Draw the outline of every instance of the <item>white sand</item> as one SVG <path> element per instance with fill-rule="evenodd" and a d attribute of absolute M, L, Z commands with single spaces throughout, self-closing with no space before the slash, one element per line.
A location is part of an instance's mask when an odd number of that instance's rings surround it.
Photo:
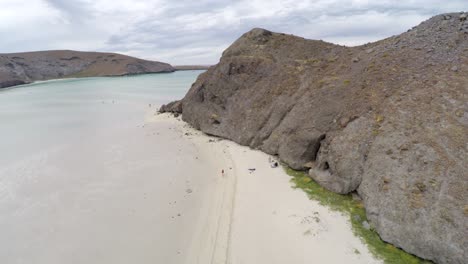
<path fill-rule="evenodd" d="M 70 264 L 153 264 L 202 264 L 349 263 L 378 263 L 358 238 L 354 237 L 347 219 L 308 199 L 302 191 L 292 189 L 287 175 L 279 168 L 270 168 L 267 155 L 230 142 L 209 137 L 191 128 L 183 122 L 167 115 L 150 115 L 137 126 L 125 121 L 117 128 L 105 128 L 81 132 L 82 136 L 78 141 L 65 140 L 60 144 L 43 148 L 40 153 L 35 153 L 0 168 L 0 263 Z M 249 173 L 248 168 L 256 168 L 255 172 Z M 223 168 L 226 175 L 220 175 Z"/>
<path fill-rule="evenodd" d="M 137 125 L 124 120 L 117 129 L 105 128 L 88 132 L 81 130 L 82 137 L 78 140 L 69 140 L 56 146 L 44 147 L 40 153 L 35 153 L 0 168 L 0 264 L 13 264 L 27 263 L 42 264 L 127 264 L 131 263 L 146 264 L 160 263 L 165 264 L 194 263 L 187 259 L 187 249 L 196 247 L 197 241 L 193 240 L 206 217 L 206 211 L 200 210 L 210 203 L 210 197 L 213 191 L 218 189 L 218 177 L 215 173 L 214 160 L 209 159 L 188 139 L 175 131 L 171 122 L 159 122 L 143 125 L 143 120 Z"/>
<path fill-rule="evenodd" d="M 198 209 L 199 214 L 193 225 L 194 231 L 188 252 L 184 252 L 186 263 L 274 264 L 293 263 L 382 263 L 371 255 L 366 246 L 351 232 L 351 226 L 346 217 L 308 199 L 303 191 L 291 188 L 290 177 L 280 168 L 270 168 L 269 156 L 259 151 L 252 150 L 229 141 L 206 136 L 179 120 L 164 114 L 148 118 L 149 123 L 170 123 L 173 132 L 189 139 L 196 147 L 203 158 L 200 162 L 206 164 L 206 170 L 215 185 L 210 187 L 211 191 L 203 194 L 204 200 Z M 255 168 L 255 172 L 250 172 L 248 168 Z M 220 175 L 223 168 L 226 175 Z"/>

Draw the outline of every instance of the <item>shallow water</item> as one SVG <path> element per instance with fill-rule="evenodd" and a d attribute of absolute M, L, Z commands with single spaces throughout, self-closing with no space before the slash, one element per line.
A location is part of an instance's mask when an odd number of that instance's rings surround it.
<path fill-rule="evenodd" d="M 188 199 L 185 191 L 201 180 L 190 177 L 203 170 L 199 162 L 180 158 L 178 151 L 180 144 L 188 144 L 183 139 L 175 138 L 169 127 L 152 124 L 143 125 L 147 111 L 156 111 L 156 106 L 183 96 L 201 71 L 182 71 L 169 74 L 154 74 L 126 77 L 92 78 L 49 81 L 0 90 L 0 263 L 181 263 L 183 254 L 191 235 L 190 220 L 197 217 L 197 212 L 189 209 L 196 208 L 202 199 L 195 191 Z M 185 146 L 186 157 L 196 156 L 197 149 Z M 184 173 L 182 163 L 194 170 L 192 174 Z M 184 211 L 184 218 L 176 216 Z"/>
<path fill-rule="evenodd" d="M 168 74 L 155 74 L 121 77 L 106 77 L 60 80 L 47 81 L 0 90 L 0 150 L 0 168 L 27 155 L 39 150 L 73 140 L 78 140 L 83 137 L 91 136 L 95 133 L 105 132 L 112 128 L 117 130 L 123 126 L 132 126 L 142 122 L 149 105 L 155 106 L 175 99 L 182 98 L 196 78 L 203 71 L 181 71 Z"/>

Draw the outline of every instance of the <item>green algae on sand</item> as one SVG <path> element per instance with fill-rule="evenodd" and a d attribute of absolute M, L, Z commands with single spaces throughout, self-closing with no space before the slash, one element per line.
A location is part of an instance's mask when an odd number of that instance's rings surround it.
<path fill-rule="evenodd" d="M 318 184 L 304 172 L 300 171 L 296 171 L 284 165 L 284 169 L 288 175 L 292 176 L 291 180 L 295 188 L 299 188 L 306 192 L 309 198 L 317 201 L 322 205 L 326 206 L 332 210 L 340 212 L 348 216 L 351 223 L 353 232 L 365 243 L 372 254 L 387 264 L 428 264 L 433 262 L 421 259 L 402 250 L 382 240 L 378 234 L 373 230 L 372 226 L 366 228 L 363 223 L 367 223 L 367 219 L 364 207 L 362 202 L 355 199 L 350 195 L 342 195 L 327 190 Z"/>

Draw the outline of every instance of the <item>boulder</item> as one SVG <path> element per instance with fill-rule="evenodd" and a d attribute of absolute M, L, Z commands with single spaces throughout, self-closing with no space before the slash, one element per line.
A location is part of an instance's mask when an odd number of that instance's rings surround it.
<path fill-rule="evenodd" d="M 182 113 L 182 102 L 180 101 L 174 101 L 167 104 L 161 106 L 159 110 L 160 113 L 164 113 L 168 112 L 171 113 L 175 113 L 179 114 Z"/>

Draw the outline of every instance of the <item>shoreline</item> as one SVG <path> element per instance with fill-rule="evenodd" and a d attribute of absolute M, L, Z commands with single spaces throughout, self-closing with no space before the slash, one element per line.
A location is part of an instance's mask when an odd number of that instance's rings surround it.
<path fill-rule="evenodd" d="M 139 76 L 143 75 L 162 74 L 171 74 L 178 71 L 204 71 L 204 69 L 191 69 L 189 70 L 178 70 L 163 72 L 154 72 L 142 73 L 134 74 L 112 75 L 93 76 L 77 77 L 73 77 L 58 78 L 43 80 L 36 80 L 31 82 L 25 83 L 9 86 L 4 87 L 0 87 L 0 91 L 3 91 L 16 88 L 20 88 L 24 86 L 54 82 L 72 80 L 80 80 L 84 79 L 101 78 L 109 78 L 130 77 Z"/>
<path fill-rule="evenodd" d="M 203 194 L 205 200 L 200 210 L 191 244 L 185 258 L 187 263 L 342 263 L 382 263 L 380 259 L 375 258 L 361 239 L 354 235 L 349 220 L 341 213 L 335 212 L 313 200 L 310 200 L 302 190 L 293 188 L 290 177 L 281 167 L 271 168 L 268 161 L 270 156 L 262 152 L 244 147 L 230 141 L 209 136 L 192 128 L 188 124 L 169 114 L 160 114 L 146 117 L 146 123 L 169 123 L 174 133 L 189 139 L 192 143 L 207 160 L 203 160 L 213 171 L 217 180 L 212 193 Z M 224 168 L 225 176 L 220 174 Z"/>
<path fill-rule="evenodd" d="M 44 83 L 60 81 L 69 80 L 77 80 L 89 78 L 102 78 L 123 77 L 128 77 L 144 75 L 159 74 L 169 74 L 175 72 L 179 70 L 175 70 L 173 71 L 149 72 L 145 73 L 130 74 L 114 75 L 107 75 L 87 76 L 79 77 L 73 76 L 61 78 L 56 78 L 41 80 L 35 80 L 31 82 L 27 82 L 19 84 L 12 85 L 10 86 L 0 87 L 0 91 L 9 89 L 16 88 L 28 85 L 40 84 Z"/>

